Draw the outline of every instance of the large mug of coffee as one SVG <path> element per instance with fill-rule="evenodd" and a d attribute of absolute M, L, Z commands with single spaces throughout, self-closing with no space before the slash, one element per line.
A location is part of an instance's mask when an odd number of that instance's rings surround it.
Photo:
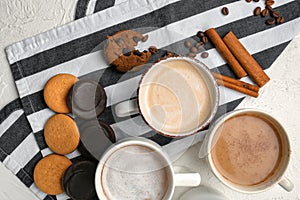
<path fill-rule="evenodd" d="M 293 190 L 293 184 L 289 179 L 284 176 L 289 163 L 291 150 L 287 133 L 279 122 L 274 118 L 265 112 L 255 109 L 240 109 L 228 113 L 219 118 L 210 128 L 202 145 L 199 156 L 201 158 L 206 158 L 211 169 L 215 176 L 224 184 L 237 191 L 245 193 L 255 193 L 264 191 L 278 184 L 287 191 Z"/>
<path fill-rule="evenodd" d="M 172 197 L 174 192 L 175 186 L 198 186 L 201 181 L 200 174 L 196 173 L 175 174 L 173 167 L 167 156 L 159 145 L 148 139 L 142 138 L 133 138 L 135 137 L 122 140 L 112 146 L 105 152 L 100 160 L 96 170 L 95 179 L 95 186 L 98 197 L 102 200 L 170 200 Z"/>
<path fill-rule="evenodd" d="M 139 83 L 137 94 L 137 100 L 124 101 L 116 106 L 115 110 L 117 117 L 124 117 L 133 114 L 140 113 L 146 124 L 158 133 L 168 137 L 181 137 L 191 135 L 203 129 L 209 124 L 216 113 L 218 107 L 219 97 L 219 92 L 217 84 L 209 69 L 202 63 L 194 58 L 180 57 L 173 57 L 161 60 L 150 67 L 143 75 Z"/>

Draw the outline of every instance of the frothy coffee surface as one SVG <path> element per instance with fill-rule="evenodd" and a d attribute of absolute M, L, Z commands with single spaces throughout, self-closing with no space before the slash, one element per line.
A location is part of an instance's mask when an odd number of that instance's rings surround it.
<path fill-rule="evenodd" d="M 151 126 L 160 131 L 173 134 L 193 131 L 208 118 L 212 108 L 211 98 L 207 84 L 200 70 L 188 61 L 172 59 L 158 64 L 152 67 L 143 79 L 140 90 L 139 99 L 140 107 L 145 119 Z"/>
<path fill-rule="evenodd" d="M 147 147 L 136 145 L 129 145 L 118 150 L 109 157 L 102 172 L 101 182 L 103 186 L 103 190 L 108 200 L 163 200 L 169 186 L 168 178 L 170 173 L 166 167 L 166 162 L 158 153 Z"/>
<path fill-rule="evenodd" d="M 225 121 L 224 126 L 220 126 L 217 131 L 216 135 L 220 134 L 219 137 L 211 152 L 212 159 L 217 170 L 222 176 L 231 182 L 240 185 L 249 186 L 258 184 L 264 181 L 270 177 L 276 169 L 281 155 L 281 145 L 275 128 L 268 122 L 257 116 L 245 114 L 236 116 Z"/>

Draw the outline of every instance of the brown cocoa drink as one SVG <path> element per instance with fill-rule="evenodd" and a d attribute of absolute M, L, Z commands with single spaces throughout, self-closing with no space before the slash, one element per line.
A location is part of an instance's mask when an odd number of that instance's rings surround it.
<path fill-rule="evenodd" d="M 255 114 L 250 114 L 240 114 L 228 119 L 217 129 L 215 137 L 213 139 L 213 143 L 211 155 L 215 167 L 221 176 L 234 184 L 245 186 L 253 186 L 265 182 L 276 172 L 282 157 L 282 143 L 278 132 L 271 122 Z"/>

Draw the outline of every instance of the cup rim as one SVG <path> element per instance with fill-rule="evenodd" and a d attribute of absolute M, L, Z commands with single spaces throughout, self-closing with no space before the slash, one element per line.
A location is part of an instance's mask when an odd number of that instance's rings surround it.
<path fill-rule="evenodd" d="M 158 153 L 167 163 L 166 167 L 167 167 L 171 177 L 170 178 L 170 182 L 169 180 L 170 185 L 167 193 L 170 197 L 173 196 L 175 189 L 174 179 L 175 173 L 171 163 L 168 157 L 162 150 L 160 146 L 156 143 L 148 139 L 140 137 L 129 137 L 121 140 L 110 146 L 103 154 L 101 158 L 98 163 L 95 174 L 94 182 L 95 184 L 95 188 L 98 198 L 103 198 L 107 199 L 102 189 L 101 178 L 102 171 L 105 164 L 111 155 L 119 149 L 126 146 L 133 145 L 139 145 L 147 147 L 152 149 Z"/>
<path fill-rule="evenodd" d="M 209 137 L 207 146 L 206 151 L 207 149 L 208 156 L 206 156 L 206 158 L 209 164 L 209 166 L 216 178 L 222 183 L 231 189 L 235 190 L 236 191 L 248 194 L 253 194 L 263 192 L 273 187 L 277 184 L 283 179 L 289 165 L 290 161 L 290 155 L 291 151 L 290 140 L 286 131 L 279 121 L 272 116 L 266 112 L 262 110 L 254 108 L 244 108 L 240 109 L 234 110 L 223 115 L 216 120 L 212 125 L 209 130 Z M 234 186 L 234 185 L 229 183 L 225 178 L 222 178 L 222 175 L 218 172 L 213 163 L 211 154 L 210 150 L 213 138 L 214 138 L 215 132 L 223 123 L 225 120 L 230 119 L 230 118 L 239 114 L 246 113 L 250 113 L 248 112 L 255 113 L 256 113 L 264 115 L 270 119 L 271 121 L 276 123 L 278 127 L 283 130 L 283 135 L 285 136 L 286 140 L 287 147 L 288 153 L 286 162 L 284 165 L 283 169 L 280 174 L 274 177 L 274 181 L 272 181 L 272 184 L 267 184 L 264 188 L 260 189 L 250 190 L 245 190 L 235 187 Z"/>
<path fill-rule="evenodd" d="M 210 123 L 213 119 L 217 112 L 219 104 L 220 96 L 219 88 L 216 81 L 209 68 L 202 62 L 194 58 L 192 58 L 184 56 L 172 56 L 174 57 L 169 57 L 161 59 L 156 62 L 147 69 L 142 75 L 139 82 L 137 90 L 137 102 L 139 113 L 145 123 L 153 130 L 157 133 L 163 136 L 165 136 L 171 138 L 180 138 L 193 135 L 206 128 Z M 200 126 L 189 132 L 185 133 L 175 133 L 177 134 L 170 133 L 166 133 L 159 130 L 158 130 L 149 123 L 144 116 L 141 110 L 140 101 L 140 97 L 139 97 L 141 85 L 146 75 L 150 70 L 152 68 L 157 65 L 157 64 L 162 62 L 166 62 L 170 60 L 175 60 L 177 59 L 181 59 L 186 60 L 189 62 L 193 62 L 198 65 L 196 66 L 201 66 L 206 74 L 209 78 L 211 82 L 214 87 L 215 97 L 213 101 L 214 104 L 209 116 Z"/>

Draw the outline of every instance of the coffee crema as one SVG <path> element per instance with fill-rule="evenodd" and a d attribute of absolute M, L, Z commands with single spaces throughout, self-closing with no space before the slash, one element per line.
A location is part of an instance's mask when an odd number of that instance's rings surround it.
<path fill-rule="evenodd" d="M 223 125 L 216 130 L 216 135 L 213 141 L 211 156 L 215 167 L 222 176 L 229 181 L 235 184 L 243 186 L 251 186 L 259 184 L 267 180 L 274 174 L 279 165 L 281 159 L 282 149 L 279 134 L 273 125 L 268 121 L 256 115 L 246 114 L 240 114 L 225 121 Z"/>
<path fill-rule="evenodd" d="M 159 153 L 147 147 L 139 145 L 129 145 L 115 151 L 108 159 L 105 164 L 100 177 L 102 185 L 103 192 L 107 198 L 107 200 L 163 200 L 169 189 L 169 184 L 170 170 L 167 166 L 167 163 Z"/>
<path fill-rule="evenodd" d="M 160 132 L 171 134 L 194 132 L 204 121 L 208 119 L 212 109 L 212 102 L 209 90 L 205 78 L 201 75 L 203 74 L 199 68 L 186 60 L 172 59 L 157 64 L 149 69 L 142 81 L 139 92 L 139 105 L 143 115 L 148 124 Z"/>

